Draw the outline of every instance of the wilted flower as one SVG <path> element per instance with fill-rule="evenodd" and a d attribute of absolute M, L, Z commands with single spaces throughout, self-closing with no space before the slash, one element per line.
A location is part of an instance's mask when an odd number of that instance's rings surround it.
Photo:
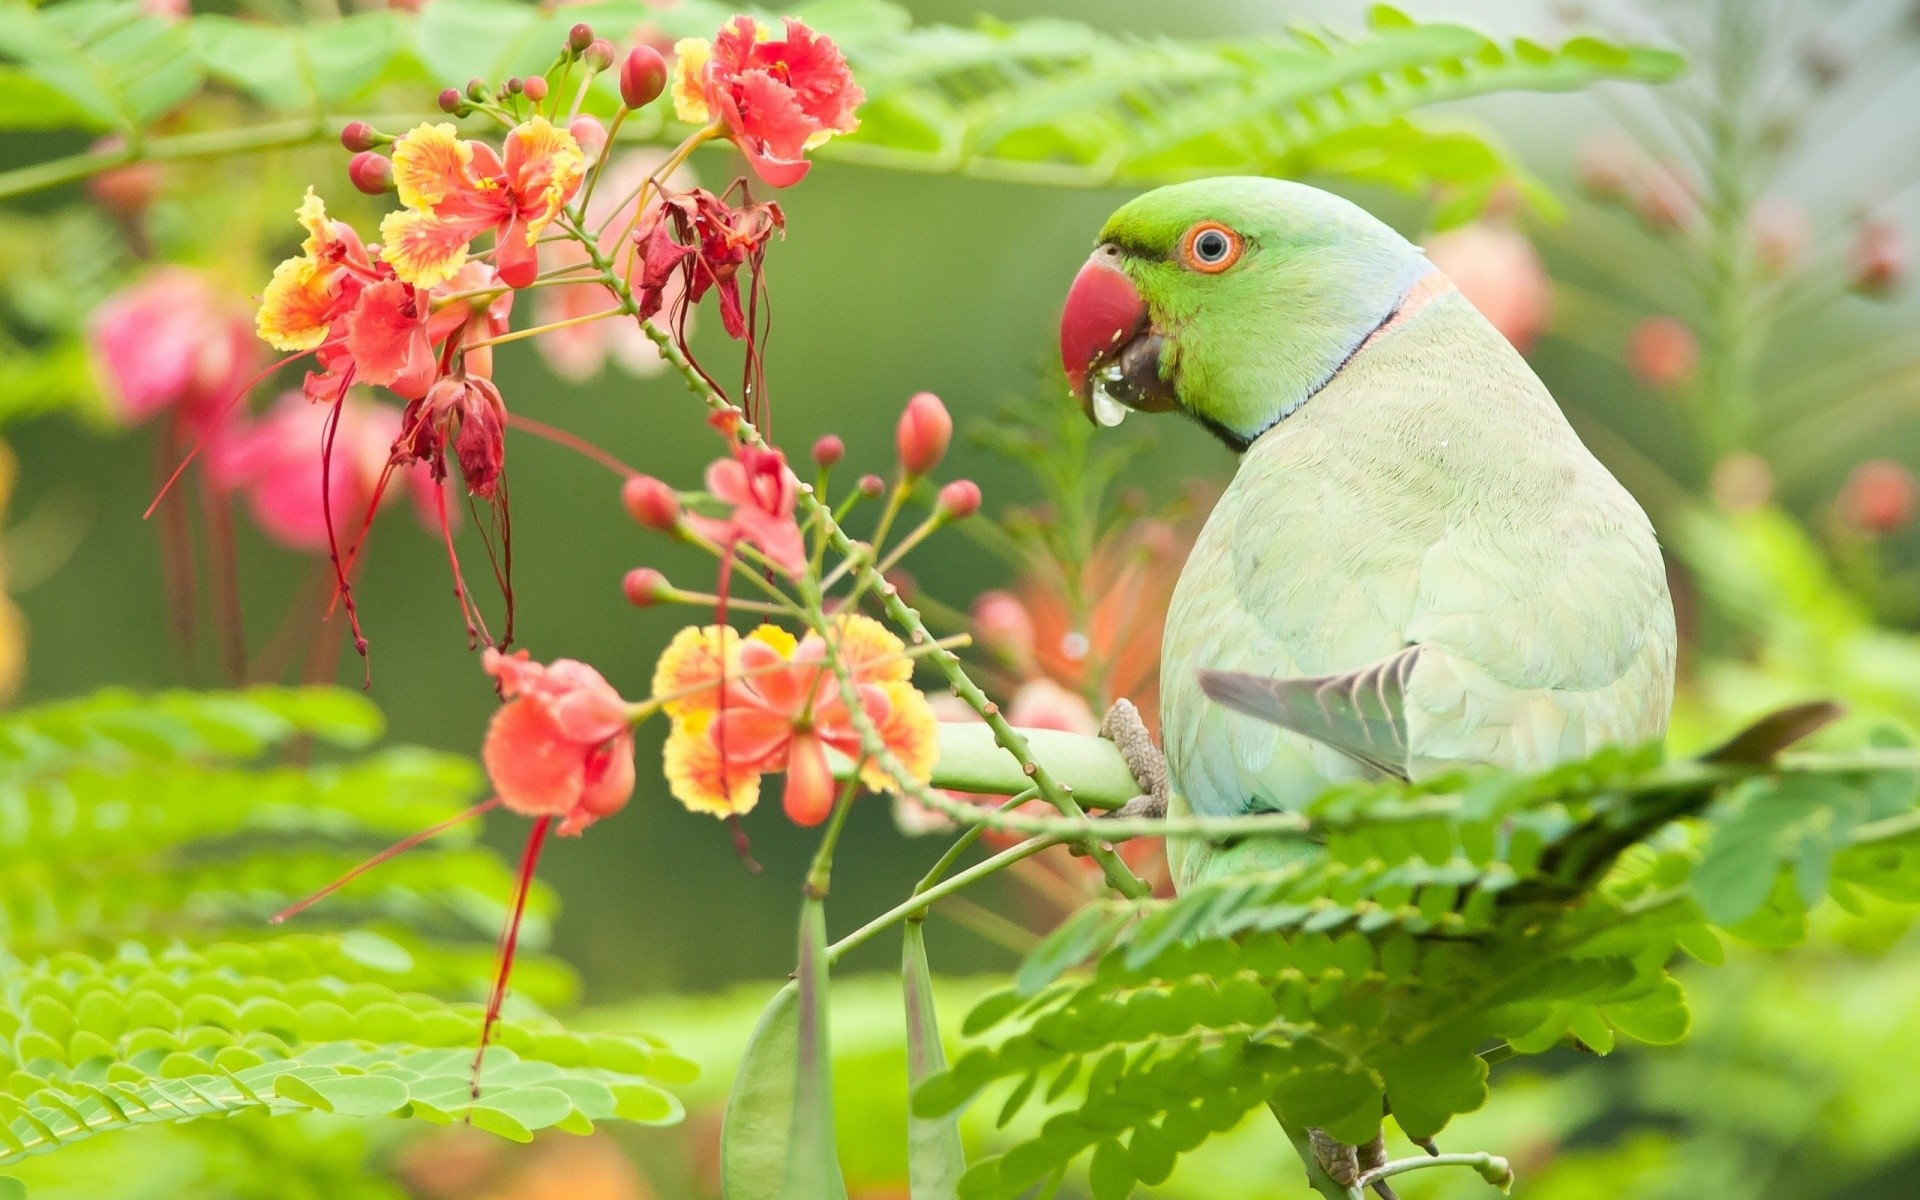
<path fill-rule="evenodd" d="M 1527 236 L 1505 223 L 1481 222 L 1433 236 L 1425 245 L 1428 258 L 1518 351 L 1528 354 L 1551 316 L 1553 287 L 1540 257 Z"/>
<path fill-rule="evenodd" d="M 805 153 L 834 135 L 853 132 L 859 126 L 853 112 L 865 98 L 834 43 L 795 19 L 784 20 L 784 37 L 750 17 L 740 15 L 728 23 L 713 42 L 691 37 L 677 42 L 672 93 L 677 117 L 694 125 L 719 120 L 756 174 L 772 187 L 787 187 L 800 181 L 810 168 Z"/>
<path fill-rule="evenodd" d="M 799 641 L 782 629 L 766 624 L 743 638 L 724 625 L 682 629 L 663 653 L 656 668 L 653 691 L 674 723 L 662 756 L 671 791 L 689 810 L 723 816 L 744 813 L 755 807 L 762 774 L 786 771 L 783 806 L 791 819 L 807 826 L 826 819 L 837 790 L 825 755 L 828 748 L 858 762 L 861 745 L 828 658 L 829 643 L 814 633 Z M 912 778 L 929 778 L 937 751 L 935 720 L 926 698 L 911 685 L 912 665 L 900 640 L 873 619 L 856 614 L 835 618 L 833 648 L 855 685 L 864 715 L 878 731 L 882 742 Z M 872 790 L 893 790 L 893 777 L 867 763 L 860 778 Z"/>
<path fill-rule="evenodd" d="M 1911 521 L 1920 502 L 1920 483 L 1909 468 L 1897 462 L 1881 459 L 1862 463 L 1851 472 L 1842 488 L 1837 502 L 1840 515 L 1853 527 L 1869 533 L 1883 535 L 1897 531 Z"/>
<path fill-rule="evenodd" d="M 559 835 L 577 835 L 596 820 L 621 810 L 630 798 L 635 782 L 634 747 L 627 705 L 599 673 L 584 663 L 561 658 L 546 666 L 532 661 L 524 649 L 508 657 L 489 646 L 483 654 L 483 668 L 496 679 L 504 703 L 491 720 L 481 755 L 496 793 L 506 808 L 525 816 L 560 816 Z"/>
<path fill-rule="evenodd" d="M 203 276 L 186 268 L 166 267 L 101 302 L 89 319 L 87 338 L 96 375 L 111 414 L 122 424 L 138 424 L 169 408 L 190 424 L 201 428 L 218 419 L 256 370 L 258 355 L 243 305 L 220 291 Z"/>
<path fill-rule="evenodd" d="M 669 196 L 665 202 L 679 240 L 669 237 L 663 220 L 641 230 L 641 287 L 636 295 L 643 319 L 661 309 L 669 276 L 686 268 L 687 303 L 697 305 L 710 289 L 715 290 L 724 328 L 737 340 L 749 334 L 738 281 L 741 267 L 756 263 L 772 237 L 785 231 L 784 213 L 776 203 L 750 203 L 735 207 L 702 188 Z"/>
<path fill-rule="evenodd" d="M 469 243 L 486 231 L 496 234 L 495 266 L 502 280 L 514 288 L 528 286 L 538 273 L 537 240 L 544 229 L 574 195 L 584 175 L 585 157 L 572 135 L 536 115 L 506 133 L 503 156 L 483 142 L 462 140 L 452 124 L 421 125 L 399 138 L 393 146 L 394 175 L 402 210 L 390 214 L 382 221 L 383 256 L 400 278 L 422 288 L 447 280 L 465 262 Z"/>
<path fill-rule="evenodd" d="M 1643 319 L 1635 324 L 1629 334 L 1625 351 L 1626 364 L 1633 375 L 1647 387 L 1666 390 L 1680 386 L 1691 377 L 1698 358 L 1698 345 L 1694 335 L 1684 323 L 1674 317 L 1658 316 Z"/>
<path fill-rule="evenodd" d="M 408 404 L 401 429 L 392 447 L 395 461 L 424 463 L 437 481 L 445 478 L 445 451 L 450 444 L 470 493 L 484 500 L 495 497 L 504 463 L 506 410 L 501 394 L 489 379 L 459 371 L 438 380 L 425 396 Z"/>

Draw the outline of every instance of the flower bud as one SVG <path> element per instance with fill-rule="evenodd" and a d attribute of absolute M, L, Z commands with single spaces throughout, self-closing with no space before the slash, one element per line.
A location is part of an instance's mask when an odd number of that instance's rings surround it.
<path fill-rule="evenodd" d="M 1016 667 L 1022 667 L 1032 661 L 1036 640 L 1036 629 L 1030 612 L 1018 598 L 1005 590 L 989 590 L 975 599 L 971 613 L 974 629 L 982 645 L 993 654 Z"/>
<path fill-rule="evenodd" d="M 486 102 L 489 98 L 489 90 L 486 82 L 478 77 L 473 77 L 469 82 L 466 88 L 466 96 L 470 99 L 477 102 Z"/>
<path fill-rule="evenodd" d="M 605 126 L 598 118 L 583 114 L 569 123 L 568 130 L 580 147 L 588 162 L 596 161 L 605 150 L 608 139 L 608 132 Z"/>
<path fill-rule="evenodd" d="M 665 88 L 667 77 L 667 65 L 661 53 L 652 46 L 641 44 L 630 50 L 621 63 L 619 86 L 623 102 L 629 109 L 643 108 L 657 98 Z"/>
<path fill-rule="evenodd" d="M 645 475 L 637 475 L 628 479 L 622 487 L 622 502 L 631 517 L 643 527 L 669 533 L 677 529 L 682 521 L 682 507 L 676 494 L 671 487 L 659 479 Z"/>
<path fill-rule="evenodd" d="M 909 399 L 896 428 L 896 445 L 900 461 L 909 476 L 920 476 L 933 469 L 944 458 L 950 443 L 953 425 L 949 413 L 938 397 L 929 392 L 921 392 Z"/>
<path fill-rule="evenodd" d="M 857 483 L 857 489 L 862 496 L 869 498 L 876 498 L 883 494 L 886 487 L 885 482 L 880 476 L 873 474 L 867 474 L 860 477 Z"/>
<path fill-rule="evenodd" d="M 981 488 L 973 481 L 963 479 L 953 481 L 942 487 L 937 495 L 935 512 L 949 519 L 963 519 L 971 516 L 979 510 L 982 500 Z"/>
<path fill-rule="evenodd" d="M 511 77 L 503 84 L 503 92 L 507 95 L 521 95 L 524 90 L 524 81 L 519 77 Z"/>
<path fill-rule="evenodd" d="M 1628 368 L 1641 383 L 1652 388 L 1666 390 L 1681 386 L 1692 374 L 1698 358 L 1697 341 L 1688 327 L 1676 318 L 1662 316 L 1643 319 L 1633 327 L 1626 344 L 1625 357 Z"/>
<path fill-rule="evenodd" d="M 99 172 L 88 179 L 85 186 L 89 196 L 104 209 L 123 218 L 137 217 L 151 205 L 164 184 L 164 167 L 157 161 L 131 163 Z M 109 142 L 118 142 L 118 138 L 104 139 L 97 149 Z"/>
<path fill-rule="evenodd" d="M 355 188 L 368 195 L 377 195 L 392 191 L 396 188 L 392 161 L 387 157 L 375 151 L 368 150 L 355 154 L 349 163 L 348 170 L 349 179 Z"/>
<path fill-rule="evenodd" d="M 1911 522 L 1920 503 L 1920 483 L 1908 468 L 1892 460 L 1880 459 L 1861 464 L 1849 475 L 1838 497 L 1840 515 L 1851 525 L 1865 532 L 1882 536 L 1894 532 Z"/>
<path fill-rule="evenodd" d="M 837 436 L 829 434 L 817 439 L 812 448 L 812 458 L 817 467 L 823 470 L 829 470 L 840 462 L 844 455 L 845 449 L 843 440 Z"/>
<path fill-rule="evenodd" d="M 586 50 L 595 41 L 595 35 L 591 26 L 585 22 L 573 25 L 569 32 L 567 46 L 571 52 L 577 54 Z"/>
<path fill-rule="evenodd" d="M 1792 274 L 1801 264 L 1812 238 L 1812 230 L 1804 210 L 1792 202 L 1778 197 L 1768 197 L 1756 204 L 1749 217 L 1756 262 L 1767 278 L 1776 279 Z"/>
<path fill-rule="evenodd" d="M 597 71 L 607 70 L 614 64 L 615 52 L 612 43 L 604 38 L 595 38 L 583 53 L 583 61 L 590 70 Z"/>
<path fill-rule="evenodd" d="M 1912 251 L 1903 229 L 1892 221 L 1882 218 L 1868 218 L 1859 224 L 1848 252 L 1850 287 L 1857 293 L 1876 298 L 1889 296 L 1901 286 L 1908 272 Z"/>
<path fill-rule="evenodd" d="M 351 152 L 357 153 L 367 151 L 392 140 L 380 134 L 369 124 L 363 121 L 354 121 L 346 124 L 341 130 L 340 141 L 344 148 Z"/>
<path fill-rule="evenodd" d="M 622 586 L 625 597 L 635 607 L 646 608 L 670 598 L 671 585 L 661 572 L 652 568 L 635 568 L 625 575 Z"/>
<path fill-rule="evenodd" d="M 450 114 L 459 114 L 464 107 L 464 101 L 461 93 L 458 89 L 450 87 L 443 90 L 439 95 L 437 103 L 439 108 L 443 111 Z"/>
<path fill-rule="evenodd" d="M 522 82 L 524 94 L 531 100 L 537 104 L 545 100 L 549 93 L 549 84 L 545 76 L 535 75 L 527 76 Z"/>
<path fill-rule="evenodd" d="M 1657 231 L 1681 230 L 1694 224 L 1699 205 L 1693 187 L 1677 165 L 1662 162 L 1647 165 L 1639 174 L 1636 210 L 1642 221 L 1650 228 Z"/>

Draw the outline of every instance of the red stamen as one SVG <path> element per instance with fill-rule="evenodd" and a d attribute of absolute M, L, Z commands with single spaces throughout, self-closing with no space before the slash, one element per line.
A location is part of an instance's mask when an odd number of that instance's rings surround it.
<path fill-rule="evenodd" d="M 314 351 L 301 351 L 283 358 L 265 368 L 237 390 L 222 406 L 213 419 L 209 421 L 190 450 L 159 489 L 143 515 L 143 519 L 149 519 L 189 464 L 197 457 L 209 437 L 217 430 L 232 407 L 248 394 L 252 387 L 272 373 Z"/>
<path fill-rule="evenodd" d="M 471 600 L 466 586 L 452 538 L 450 520 L 446 505 L 445 480 L 435 480 L 436 518 L 439 524 L 443 542 L 454 580 L 454 593 L 459 604 L 466 630 L 469 650 L 475 648 L 484 632 L 484 620 Z"/>
<path fill-rule="evenodd" d="M 609 452 L 576 435 L 531 418 L 509 412 L 507 419 L 508 427 L 523 431 L 574 451 L 606 467 L 623 478 L 632 478 L 640 473 Z"/>
<path fill-rule="evenodd" d="M 470 1082 L 470 1099 L 477 1102 L 480 1097 L 481 1073 L 492 1030 L 498 1019 L 504 1001 L 517 947 L 519 932 L 535 868 L 553 819 L 550 814 L 538 817 L 528 835 L 516 879 L 514 894 L 499 945 L 497 970 L 485 1012 L 479 1047 L 474 1060 Z"/>
<path fill-rule="evenodd" d="M 323 517 L 327 532 L 330 559 L 334 566 L 339 600 L 345 607 L 356 650 L 365 665 L 363 691 L 371 687 L 371 670 L 367 641 L 360 626 L 348 576 L 340 555 L 331 506 L 330 484 L 333 450 L 338 426 L 348 391 L 354 377 L 354 370 L 350 367 L 343 377 L 340 388 L 333 402 L 323 440 L 321 491 Z"/>
<path fill-rule="evenodd" d="M 404 852 L 465 822 L 482 815 L 500 805 L 500 798 L 494 797 L 474 805 L 460 813 L 402 839 L 391 846 L 373 855 L 315 893 L 269 917 L 269 924 L 278 925 L 331 895 L 362 875 Z"/>

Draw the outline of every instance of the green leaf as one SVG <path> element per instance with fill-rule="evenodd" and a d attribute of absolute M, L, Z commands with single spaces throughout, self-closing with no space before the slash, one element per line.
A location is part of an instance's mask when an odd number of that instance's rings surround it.
<path fill-rule="evenodd" d="M 1676 980 L 1666 979 L 1650 993 L 1633 1001 L 1601 1007 L 1601 1014 L 1620 1032 L 1639 1041 L 1654 1045 L 1670 1045 L 1684 1040 L 1690 1025 L 1690 1014 L 1684 993 Z"/>
<path fill-rule="evenodd" d="M 910 919 L 903 930 L 902 985 L 906 1023 L 909 1093 L 946 1068 L 946 1062 L 934 1006 L 933 983 L 924 945 L 924 922 Z M 959 1133 L 957 1113 L 928 1118 L 909 1113 L 908 1119 L 910 1200 L 957 1200 L 958 1181 L 968 1168 Z"/>
<path fill-rule="evenodd" d="M 794 1081 L 792 1122 L 780 1195 L 781 1200 L 822 1200 L 847 1194 L 839 1167 L 835 1142 L 828 1000 L 827 941 L 823 900 L 810 895 L 802 904 L 796 977 Z"/>
<path fill-rule="evenodd" d="M 278 1077 L 274 1082 L 275 1094 L 336 1115 L 366 1117 L 387 1115 L 400 1109 L 408 1101 L 408 1087 L 399 1080 L 377 1076 L 355 1076 L 324 1078 L 311 1081 L 290 1073 Z"/>
<path fill-rule="evenodd" d="M 0 1200 L 26 1200 L 28 1193 L 24 1184 L 16 1178 L 5 1176 L 0 1176 Z"/>
<path fill-rule="evenodd" d="M 97 128 L 139 129 L 193 94 L 202 80 L 185 24 L 145 14 L 136 0 L 78 0 L 37 10 L 17 0 L 8 0 L 0 5 L 0 56 L 64 96 Z"/>

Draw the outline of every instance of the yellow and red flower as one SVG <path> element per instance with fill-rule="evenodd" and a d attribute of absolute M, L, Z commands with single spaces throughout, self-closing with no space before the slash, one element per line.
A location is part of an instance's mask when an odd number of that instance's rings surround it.
<path fill-rule="evenodd" d="M 800 181 L 810 168 L 804 154 L 836 134 L 851 133 L 859 126 L 853 111 L 866 99 L 835 43 L 795 19 L 785 19 L 783 35 L 746 15 L 732 19 L 712 42 L 694 37 L 677 42 L 672 92 L 677 117 L 695 125 L 719 120 L 756 174 L 771 187 L 787 187 Z"/>
<path fill-rule="evenodd" d="M 423 288 L 445 282 L 465 263 L 470 241 L 491 231 L 496 239 L 495 267 L 503 281 L 515 288 L 530 285 L 539 271 L 537 244 L 540 234 L 571 199 L 583 179 L 587 159 L 574 136 L 536 115 L 507 132 L 501 155 L 484 143 L 460 139 L 453 124 L 422 124 L 396 140 L 392 151 L 394 179 L 402 209 L 389 214 L 382 222 L 382 257 L 402 280 Z"/>
<path fill-rule="evenodd" d="M 827 656 L 834 652 L 854 682 L 862 711 L 908 776 L 923 781 L 930 777 L 937 751 L 935 719 L 927 700 L 910 682 L 912 666 L 902 642 L 875 620 L 855 613 L 834 620 L 832 645 L 814 633 L 800 640 L 776 626 L 764 625 L 743 637 L 723 625 L 683 629 L 663 653 L 656 669 L 654 693 L 673 722 L 662 759 L 672 792 L 689 810 L 727 816 L 748 812 L 757 802 L 762 775 L 785 771 L 784 808 L 790 818 L 803 825 L 818 824 L 830 813 L 836 788 L 826 750 L 859 761 L 862 746 Z M 869 762 L 862 767 L 861 781 L 872 790 L 893 791 L 894 778 Z"/>

